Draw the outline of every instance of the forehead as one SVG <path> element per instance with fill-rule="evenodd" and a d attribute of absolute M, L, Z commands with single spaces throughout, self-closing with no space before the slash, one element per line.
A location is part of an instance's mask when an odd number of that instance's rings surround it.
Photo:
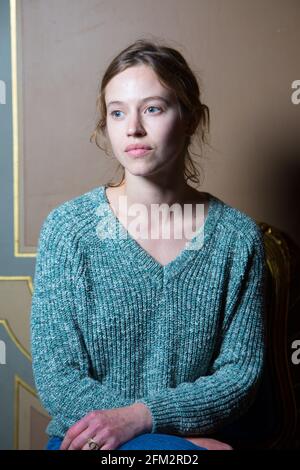
<path fill-rule="evenodd" d="M 144 97 L 154 95 L 160 95 L 170 99 L 173 93 L 160 82 L 155 72 L 150 67 L 143 65 L 130 67 L 116 75 L 110 80 L 106 87 L 105 94 L 106 103 L 112 100 L 126 101 L 143 99 Z"/>

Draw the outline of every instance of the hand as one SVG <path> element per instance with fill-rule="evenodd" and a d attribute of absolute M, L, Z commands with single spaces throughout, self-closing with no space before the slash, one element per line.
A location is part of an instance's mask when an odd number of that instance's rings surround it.
<path fill-rule="evenodd" d="M 138 403 L 129 406 L 107 410 L 98 410 L 90 412 L 83 418 L 70 427 L 61 443 L 60 450 L 90 450 L 87 439 L 92 438 L 98 444 L 101 450 L 113 450 L 137 435 L 147 431 L 151 429 L 152 423 L 150 419 L 151 415 L 147 407 L 143 404 Z"/>
<path fill-rule="evenodd" d="M 210 438 L 200 437 L 186 438 L 185 436 L 185 439 L 193 443 L 198 446 L 207 448 L 209 450 L 233 450 L 233 448 L 228 444 L 227 443 Z"/>

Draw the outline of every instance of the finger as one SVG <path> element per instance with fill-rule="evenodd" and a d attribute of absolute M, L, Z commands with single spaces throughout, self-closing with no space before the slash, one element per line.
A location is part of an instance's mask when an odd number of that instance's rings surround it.
<path fill-rule="evenodd" d="M 101 450 L 105 443 L 102 437 L 102 440 L 101 437 L 96 435 L 92 438 L 95 444 L 94 446 L 92 442 L 90 445 L 87 438 L 85 443 L 82 447 L 81 450 Z M 98 447 L 96 446 L 97 444 L 98 446 Z"/>
<path fill-rule="evenodd" d="M 81 450 L 84 446 L 88 445 L 88 441 L 91 437 L 96 436 L 96 430 L 91 428 L 92 427 L 88 427 L 73 440 L 70 444 L 68 450 Z"/>
<path fill-rule="evenodd" d="M 103 446 L 105 446 L 106 443 L 107 445 L 106 439 L 98 433 L 97 435 L 95 431 L 94 434 L 90 432 L 90 433 L 89 437 L 93 436 L 92 439 L 94 441 L 95 445 L 93 445 L 93 442 L 91 443 L 88 442 L 88 438 L 87 438 L 85 443 L 82 447 L 81 450 L 102 450 Z"/>
<path fill-rule="evenodd" d="M 65 436 L 61 444 L 60 449 L 61 450 L 68 450 L 69 447 L 73 440 L 82 432 L 88 427 L 88 422 L 86 418 L 85 420 L 86 417 L 76 423 L 71 427 L 70 427 Z"/>

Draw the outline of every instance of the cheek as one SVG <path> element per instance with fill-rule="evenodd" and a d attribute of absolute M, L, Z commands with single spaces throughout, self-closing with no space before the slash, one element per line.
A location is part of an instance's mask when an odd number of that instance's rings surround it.
<path fill-rule="evenodd" d="M 118 143 L 120 143 L 121 126 L 111 125 L 108 121 L 107 126 L 106 137 L 108 142 L 109 142 L 114 151 L 115 151 L 118 146 Z"/>
<path fill-rule="evenodd" d="M 159 140 L 167 144 L 172 147 L 177 147 L 179 143 L 181 143 L 185 137 L 181 122 L 177 119 L 170 119 L 165 122 L 160 124 L 157 128 L 157 135 L 159 136 Z"/>
<path fill-rule="evenodd" d="M 114 140 L 114 139 L 116 132 L 115 126 L 111 125 L 110 121 L 107 121 L 106 130 L 107 138 L 111 139 L 109 140 Z"/>

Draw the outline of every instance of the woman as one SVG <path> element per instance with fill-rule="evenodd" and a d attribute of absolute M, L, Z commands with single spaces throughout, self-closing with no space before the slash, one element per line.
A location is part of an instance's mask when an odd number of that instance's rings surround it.
<path fill-rule="evenodd" d="M 209 124 L 209 110 L 201 101 L 197 80 L 182 55 L 174 49 L 146 40 L 138 40 L 124 50 L 112 61 L 103 77 L 97 101 L 100 117 L 92 137 L 100 148 L 98 137 L 103 135 L 124 172 L 120 184 L 99 186 L 53 209 L 42 225 L 38 246 L 31 321 L 33 370 L 37 389 L 43 405 L 52 418 L 46 430 L 49 436 L 48 449 L 169 449 L 231 449 L 230 444 L 214 439 L 219 431 L 242 416 L 253 401 L 262 377 L 265 350 L 264 331 L 264 294 L 265 262 L 262 236 L 254 220 L 211 194 L 193 189 L 187 180 L 198 182 L 198 174 L 188 151 L 192 137 L 200 136 L 200 142 L 204 143 Z M 170 209 L 162 222 L 156 207 Z M 167 237 L 163 232 L 166 227 L 170 229 Z"/>

